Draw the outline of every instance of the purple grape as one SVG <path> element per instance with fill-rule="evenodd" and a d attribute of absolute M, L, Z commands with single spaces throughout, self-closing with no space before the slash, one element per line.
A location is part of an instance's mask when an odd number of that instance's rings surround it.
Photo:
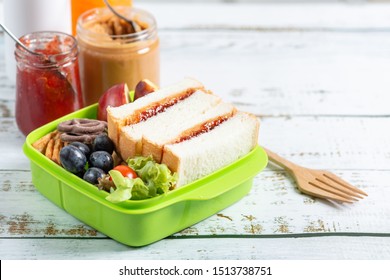
<path fill-rule="evenodd" d="M 94 167 L 90 167 L 85 173 L 83 177 L 84 180 L 92 184 L 98 184 L 98 179 L 103 177 L 103 176 L 107 174 L 102 170 L 102 169 Z"/>
<path fill-rule="evenodd" d="M 103 134 L 98 135 L 94 140 L 93 145 L 93 151 L 105 151 L 109 153 L 110 154 L 112 154 L 115 148 L 115 146 L 113 142 L 108 136 L 108 135 L 103 133 Z"/>
<path fill-rule="evenodd" d="M 92 153 L 89 159 L 90 166 L 92 167 L 96 167 L 102 169 L 104 172 L 109 173 L 107 172 L 114 168 L 114 161 L 112 157 L 108 152 L 104 151 L 96 151 Z"/>
<path fill-rule="evenodd" d="M 62 166 L 68 171 L 79 176 L 83 176 L 81 175 L 84 174 L 85 168 L 87 162 L 87 158 L 81 150 L 74 146 L 70 145 L 63 147 L 60 152 L 60 161 Z"/>
<path fill-rule="evenodd" d="M 68 144 L 76 147 L 82 151 L 87 158 L 90 156 L 91 150 L 88 145 L 85 144 L 81 142 L 76 141 L 74 142 L 70 142 L 72 143 Z"/>

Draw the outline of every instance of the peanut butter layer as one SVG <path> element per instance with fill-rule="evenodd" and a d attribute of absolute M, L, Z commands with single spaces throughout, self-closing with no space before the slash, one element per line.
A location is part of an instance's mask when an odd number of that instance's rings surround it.
<path fill-rule="evenodd" d="M 147 24 L 136 19 L 132 20 L 134 24 L 130 24 L 130 23 L 112 14 L 113 15 L 109 15 L 103 16 L 95 20 L 88 22 L 84 25 L 84 28 L 96 33 L 101 34 L 106 34 L 111 36 L 132 34 L 133 33 L 139 32 L 148 28 Z"/>

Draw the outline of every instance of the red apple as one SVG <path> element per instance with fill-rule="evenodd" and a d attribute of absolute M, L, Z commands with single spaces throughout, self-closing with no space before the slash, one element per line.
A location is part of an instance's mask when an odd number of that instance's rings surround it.
<path fill-rule="evenodd" d="M 154 84 L 154 83 L 147 79 L 144 79 L 139 82 L 138 83 L 135 88 L 134 99 L 135 100 L 146 95 L 155 91 L 158 90 L 158 86 Z"/>
<path fill-rule="evenodd" d="M 115 107 L 128 103 L 129 103 L 129 92 L 128 87 L 126 83 L 122 83 L 114 85 L 107 90 L 104 93 L 100 98 L 98 104 L 97 116 L 98 120 L 108 121 L 107 120 L 107 108 L 108 106 Z"/>

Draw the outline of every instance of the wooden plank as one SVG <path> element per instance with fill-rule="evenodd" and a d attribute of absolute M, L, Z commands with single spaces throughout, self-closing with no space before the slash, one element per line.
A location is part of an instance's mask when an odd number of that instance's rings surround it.
<path fill-rule="evenodd" d="M 308 30 L 317 29 L 360 29 L 364 30 L 371 29 L 386 29 L 390 27 L 390 20 L 388 16 L 390 9 L 390 5 L 387 3 L 372 4 L 372 3 L 299 3 L 264 3 L 262 4 L 254 3 L 166 3 L 147 3 L 141 2 L 136 5 L 149 11 L 156 17 L 160 29 L 169 29 L 186 28 L 190 29 L 205 28 L 214 28 L 218 27 L 222 29 L 230 28 L 245 29 L 277 28 L 286 29 L 304 29 Z"/>
<path fill-rule="evenodd" d="M 333 169 L 353 169 L 357 170 L 370 169 L 388 170 L 390 165 L 390 139 L 383 129 L 390 126 L 390 118 L 384 117 L 262 117 L 259 139 L 259 143 L 299 164 L 314 168 Z M 29 170 L 29 163 L 22 151 L 24 137 L 17 129 L 16 125 L 12 119 L 0 119 L 0 141 L 7 145 L 0 145 L 0 155 L 4 156 L 7 160 L 0 161 L 0 169 Z"/>
<path fill-rule="evenodd" d="M 181 79 L 183 75 L 195 77 L 201 81 L 210 89 L 225 99 L 234 103 L 241 109 L 257 114 L 268 116 L 317 115 L 390 115 L 387 104 L 390 100 L 388 78 L 384 75 L 390 71 L 390 57 L 384 51 L 390 47 L 390 39 L 383 33 L 300 33 L 286 32 L 282 33 L 262 32 L 207 32 L 193 31 L 179 34 L 175 32 L 165 32 L 161 34 L 162 46 L 162 84 L 169 84 Z"/>
<path fill-rule="evenodd" d="M 239 1 L 207 0 L 209 1 L 190 1 L 198 3 L 192 3 L 177 1 L 164 1 L 164 3 L 157 1 L 140 1 L 136 3 L 137 7 L 145 9 L 154 14 L 158 22 L 160 28 L 171 28 L 214 25 L 223 27 L 240 26 L 256 27 L 261 26 L 277 27 L 316 28 L 376 28 L 380 29 L 390 27 L 390 22 L 388 15 L 390 8 L 388 3 L 365 3 L 361 0 L 343 1 L 329 1 L 332 3 L 321 3 L 324 1 L 315 1 L 311 0 L 299 1 L 299 5 L 293 1 L 287 4 L 285 0 L 277 1 L 259 1 L 255 0 Z M 0 0 L 0 11 L 3 3 Z M 0 13 L 0 20 L 4 16 Z"/>
<path fill-rule="evenodd" d="M 23 153 L 22 148 L 25 138 L 23 134 L 19 131 L 16 124 L 15 119 L 11 118 L 0 118 L 0 153 L 2 160 L 0 160 L 0 170 L 10 170 L 14 169 L 25 170 L 29 170 L 29 162 L 27 158 Z"/>
<path fill-rule="evenodd" d="M 323 169 L 351 169 L 362 170 L 366 169 L 379 170 L 388 170 L 390 165 L 390 152 L 388 148 L 390 144 L 390 138 L 385 128 L 390 127 L 390 118 L 338 117 L 331 118 L 313 117 L 296 117 L 292 118 L 261 118 L 262 122 L 260 130 L 259 142 L 263 145 L 283 156 L 299 164 L 309 167 Z"/>
<path fill-rule="evenodd" d="M 13 100 L 0 100 L 0 118 L 11 118 L 15 117 L 15 101 Z M 0 91 L 6 95 L 15 95 L 15 91 L 13 89 L 8 91 L 9 90 L 3 90 L 3 89 L 0 85 Z"/>
<path fill-rule="evenodd" d="M 215 215 L 174 235 L 177 236 L 208 236 L 212 235 L 223 236 L 249 236 L 247 237 L 270 235 L 306 234 L 317 233 L 325 234 L 364 233 L 390 233 L 390 224 L 387 222 L 390 216 L 390 205 L 386 202 L 390 200 L 390 186 L 386 182 L 390 182 L 390 171 L 340 171 L 336 173 L 368 193 L 368 197 L 363 200 L 353 204 L 336 204 L 300 194 L 295 187 L 295 183 L 284 172 L 268 169 L 256 176 L 252 190 L 248 195 L 238 202 Z M 38 237 L 103 238 L 102 234 L 80 222 L 53 204 L 37 192 L 30 181 L 30 171 L 0 171 L 0 196 L 2 200 L 0 207 L 0 236 L 17 238 L 24 237 Z"/>
<path fill-rule="evenodd" d="M 233 103 L 243 110 L 265 116 L 349 115 L 388 116 L 390 112 L 387 105 L 390 101 L 390 86 L 387 75 L 390 71 L 390 57 L 387 50 L 390 49 L 390 39 L 387 33 L 375 32 L 364 33 L 324 32 L 245 32 L 225 31 L 221 32 L 185 31 L 164 31 L 160 32 L 161 42 L 162 86 L 174 83 L 186 76 L 191 76 L 200 80 L 209 88 L 226 100 Z M 14 117 L 15 88 L 5 79 L 0 79 L 0 117 Z"/>
<path fill-rule="evenodd" d="M 31 182 L 31 175 L 29 171 L 11 171 L 7 172 L 1 171 L 2 177 L 0 185 L 1 186 L 0 193 L 4 193 L 0 209 L 0 235 L 12 237 L 49 237 L 53 236 L 76 237 L 94 237 L 98 236 L 102 237 L 103 235 L 74 218 L 58 207 L 53 204 L 37 191 Z"/>
<path fill-rule="evenodd" d="M 247 239 L 237 238 L 216 238 L 166 239 L 142 248 L 131 248 L 109 239 L 60 239 L 56 238 L 38 239 L 0 239 L 0 256 L 1 260 L 12 259 L 29 259 L 82 260 L 114 259 L 161 260 L 195 260 L 199 259 L 208 260 L 246 259 L 259 260 L 291 260 L 295 259 L 310 260 L 341 260 L 348 259 L 371 260 L 390 259 L 390 246 L 389 237 L 363 237 L 321 237 L 299 238 L 251 238 Z"/>
<path fill-rule="evenodd" d="M 369 193 L 368 197 L 354 204 L 337 204 L 303 195 L 296 189 L 294 181 L 284 172 L 268 170 L 258 175 L 255 179 L 254 185 L 249 195 L 236 204 L 226 209 L 204 221 L 185 230 L 177 235 L 244 235 L 248 236 L 279 235 L 302 233 L 306 234 L 317 233 L 332 233 L 336 234 L 357 232 L 362 233 L 390 233 L 390 226 L 388 221 L 390 214 L 390 206 L 385 206 L 390 197 L 390 187 L 386 182 L 390 177 L 389 172 L 368 171 L 364 172 L 353 171 L 335 172 L 355 185 Z"/>

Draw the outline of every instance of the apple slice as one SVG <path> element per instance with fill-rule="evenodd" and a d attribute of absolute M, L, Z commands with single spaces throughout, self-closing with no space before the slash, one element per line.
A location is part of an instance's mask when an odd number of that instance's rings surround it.
<path fill-rule="evenodd" d="M 154 83 L 147 79 L 144 79 L 137 83 L 137 84 L 135 88 L 134 99 L 135 100 L 146 95 L 155 91 L 158 90 L 158 86 L 154 84 Z"/>
<path fill-rule="evenodd" d="M 128 103 L 129 103 L 129 91 L 128 87 L 126 83 L 122 83 L 114 85 L 104 92 L 104 93 L 100 98 L 98 102 L 98 106 L 97 115 L 98 120 L 107 121 L 107 108 L 108 106 L 115 107 Z"/>

